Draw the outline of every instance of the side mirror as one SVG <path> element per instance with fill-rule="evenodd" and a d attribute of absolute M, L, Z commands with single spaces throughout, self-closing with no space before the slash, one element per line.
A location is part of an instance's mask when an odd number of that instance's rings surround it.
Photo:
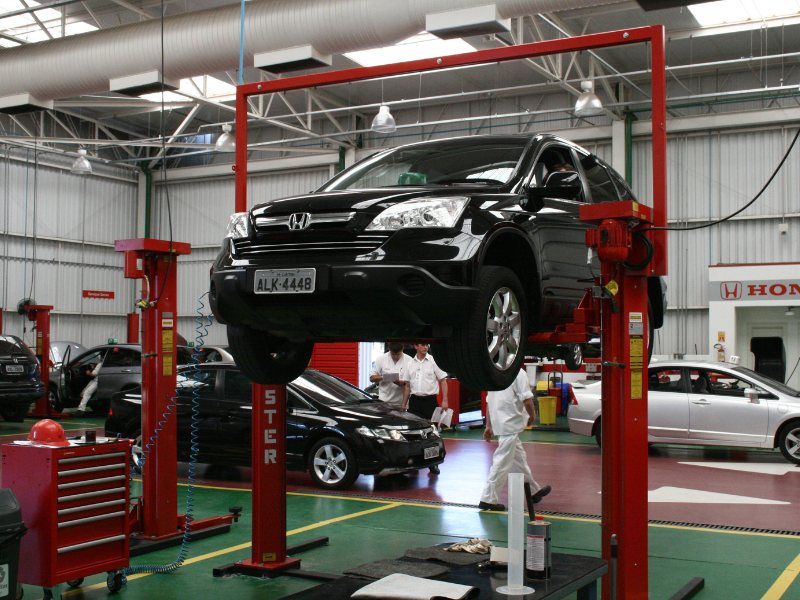
<path fill-rule="evenodd" d="M 748 401 L 754 403 L 759 403 L 759 395 L 757 390 L 752 388 L 747 388 L 744 390 L 744 394 Z"/>

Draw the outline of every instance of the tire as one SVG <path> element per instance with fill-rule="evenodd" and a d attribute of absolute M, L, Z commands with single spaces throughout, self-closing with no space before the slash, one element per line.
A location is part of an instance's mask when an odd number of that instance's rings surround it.
<path fill-rule="evenodd" d="M 344 489 L 350 487 L 358 477 L 358 468 L 355 455 L 348 444 L 343 439 L 332 437 L 326 437 L 315 443 L 308 454 L 308 470 L 316 486 L 325 489 Z"/>
<path fill-rule="evenodd" d="M 440 342 L 431 344 L 429 353 L 433 358 L 439 368 L 449 374 L 458 372 L 457 365 L 448 353 L 447 344 Z"/>
<path fill-rule="evenodd" d="M 652 358 L 653 351 L 654 345 L 654 331 L 655 331 L 653 319 L 653 310 L 651 302 L 648 299 L 648 366 Z"/>
<path fill-rule="evenodd" d="M 580 369 L 583 363 L 583 345 L 579 343 L 567 344 L 568 350 L 564 356 L 564 360 L 566 368 L 573 371 Z"/>
<path fill-rule="evenodd" d="M 85 578 L 81 577 L 73 580 L 68 580 L 66 583 L 71 587 L 79 587 L 83 583 L 84 579 Z"/>
<path fill-rule="evenodd" d="M 602 422 L 600 417 L 595 423 L 594 430 L 594 435 L 597 445 L 602 448 Z"/>
<path fill-rule="evenodd" d="M 121 590 L 125 582 L 124 577 L 122 573 L 115 573 L 113 572 L 108 574 L 107 581 L 107 587 L 112 594 Z"/>
<path fill-rule="evenodd" d="M 59 413 L 63 411 L 64 407 L 63 403 L 57 391 L 53 389 L 51 385 L 48 391 L 48 395 L 49 403 L 51 408 L 54 412 Z"/>
<path fill-rule="evenodd" d="M 507 389 L 517 376 L 523 362 L 529 324 L 528 305 L 525 292 L 516 274 L 506 267 L 488 266 L 480 270 L 477 280 L 478 295 L 468 322 L 455 326 L 452 338 L 446 341 L 446 354 L 462 385 L 473 390 L 492 391 Z"/>
<path fill-rule="evenodd" d="M 794 421 L 783 427 L 778 438 L 778 447 L 785 458 L 790 462 L 796 464 L 800 464 L 800 421 Z"/>
<path fill-rule="evenodd" d="M 30 404 L 22 404 L 14 406 L 0 409 L 0 415 L 5 421 L 19 423 L 23 422 L 29 411 Z"/>
<path fill-rule="evenodd" d="M 275 385 L 289 383 L 301 375 L 308 366 L 314 347 L 313 340 L 293 342 L 285 338 L 273 336 L 266 332 L 245 327 L 227 325 L 227 333 L 230 349 L 236 363 L 244 374 L 255 383 Z"/>

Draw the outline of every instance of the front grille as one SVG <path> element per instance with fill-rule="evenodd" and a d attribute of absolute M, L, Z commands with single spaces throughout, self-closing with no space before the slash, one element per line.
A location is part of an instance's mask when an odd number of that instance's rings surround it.
<path fill-rule="evenodd" d="M 282 256 L 290 254 L 317 253 L 359 256 L 376 250 L 388 239 L 389 234 L 352 235 L 339 231 L 325 235 L 315 232 L 306 234 L 293 231 L 294 235 L 259 235 L 257 240 L 234 240 L 234 246 L 237 257 L 246 258 L 265 256 Z"/>
<path fill-rule="evenodd" d="M 409 441 L 419 441 L 431 439 L 434 439 L 434 436 L 432 435 L 433 429 L 430 427 L 418 430 L 407 430 L 401 431 L 402 435 Z"/>

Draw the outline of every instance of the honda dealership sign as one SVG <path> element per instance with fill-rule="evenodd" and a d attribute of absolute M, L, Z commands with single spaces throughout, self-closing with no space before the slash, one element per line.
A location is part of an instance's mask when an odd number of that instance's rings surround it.
<path fill-rule="evenodd" d="M 733 281 L 710 282 L 709 301 L 736 301 L 791 300 L 800 303 L 800 280 L 748 281 Z"/>

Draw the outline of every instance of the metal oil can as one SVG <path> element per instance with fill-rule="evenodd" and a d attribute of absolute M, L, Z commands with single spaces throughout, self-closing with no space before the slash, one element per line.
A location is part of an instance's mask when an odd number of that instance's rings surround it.
<path fill-rule="evenodd" d="M 550 579 L 552 570 L 551 537 L 551 523 L 543 520 L 543 517 L 537 516 L 534 521 L 529 521 L 527 525 L 526 548 L 526 577 L 533 579 Z"/>

